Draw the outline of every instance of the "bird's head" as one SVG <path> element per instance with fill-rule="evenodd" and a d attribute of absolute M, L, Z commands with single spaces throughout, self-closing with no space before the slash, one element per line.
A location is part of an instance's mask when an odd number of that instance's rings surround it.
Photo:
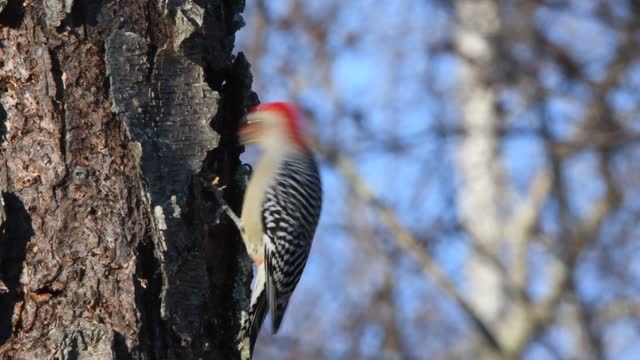
<path fill-rule="evenodd" d="M 290 103 L 282 102 L 273 102 L 259 105 L 251 109 L 242 122 L 239 129 L 239 139 L 242 144 L 247 144 L 256 143 L 262 146 L 278 146 L 290 144 L 302 149 L 307 148 L 302 130 L 302 113 L 298 107 Z"/>

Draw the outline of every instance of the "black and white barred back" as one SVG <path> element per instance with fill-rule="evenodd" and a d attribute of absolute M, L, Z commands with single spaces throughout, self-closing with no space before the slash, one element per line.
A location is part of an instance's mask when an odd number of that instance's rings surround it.
<path fill-rule="evenodd" d="M 268 188 L 265 195 L 262 224 L 264 233 L 266 277 L 266 298 L 271 312 L 273 329 L 274 333 L 278 330 L 288 302 L 301 276 L 308 258 L 314 234 L 319 220 L 322 198 L 321 182 L 317 164 L 311 153 L 307 152 L 302 152 L 292 156 L 281 163 L 273 182 Z"/>
<path fill-rule="evenodd" d="M 273 182 L 267 189 L 263 203 L 262 224 L 264 233 L 265 257 L 265 264 L 259 267 L 249 315 L 240 334 L 248 332 L 251 355 L 267 312 L 271 309 L 273 333 L 277 332 L 290 298 L 303 272 L 310 250 L 312 241 L 320 215 L 322 196 L 321 182 L 317 164 L 311 153 L 303 152 L 294 155 L 281 163 Z"/>

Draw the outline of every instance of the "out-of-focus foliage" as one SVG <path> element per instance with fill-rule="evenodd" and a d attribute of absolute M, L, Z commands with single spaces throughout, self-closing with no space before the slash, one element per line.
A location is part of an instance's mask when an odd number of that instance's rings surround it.
<path fill-rule="evenodd" d="M 483 0 L 411 0 L 383 1 L 291 0 L 287 1 L 249 0 L 237 48 L 248 56 L 254 76 L 254 88 L 263 101 L 286 100 L 298 102 L 309 112 L 309 129 L 321 154 L 325 192 L 324 210 L 308 267 L 292 300 L 280 334 L 270 337 L 266 326 L 256 349 L 256 359 L 433 359 L 447 358 L 602 359 L 637 359 L 640 350 L 640 168 L 640 2 L 628 0 L 519 1 Z M 356 177 L 349 174 L 350 165 L 357 169 Z"/>

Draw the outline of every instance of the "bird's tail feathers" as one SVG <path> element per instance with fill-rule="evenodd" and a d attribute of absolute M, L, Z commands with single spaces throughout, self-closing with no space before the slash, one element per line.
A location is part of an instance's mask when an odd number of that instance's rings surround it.
<path fill-rule="evenodd" d="M 266 316 L 268 309 L 268 304 L 266 296 L 265 279 L 265 272 L 264 265 L 260 265 L 258 269 L 253 289 L 249 308 L 249 312 L 243 312 L 240 332 L 237 341 L 237 345 L 241 355 L 241 360 L 248 360 L 252 358 L 254 348 L 262 325 Z"/>
<path fill-rule="evenodd" d="M 249 317 L 249 329 L 250 349 L 252 353 L 264 320 L 265 320 L 268 308 L 268 304 L 266 295 L 265 276 L 265 267 L 262 263 L 258 268 L 255 285 L 252 294 Z"/>

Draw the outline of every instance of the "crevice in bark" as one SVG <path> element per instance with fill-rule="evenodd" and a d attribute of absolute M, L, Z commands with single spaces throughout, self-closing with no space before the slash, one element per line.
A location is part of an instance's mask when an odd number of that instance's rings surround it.
<path fill-rule="evenodd" d="M 205 159 L 203 169 L 208 169 L 211 173 L 227 175 L 221 179 L 222 184 L 234 186 L 232 179 L 235 175 L 240 162 L 231 163 L 228 159 L 237 159 L 245 149 L 238 144 L 237 133 L 240 117 L 244 115 L 246 109 L 259 103 L 257 95 L 251 90 L 252 78 L 247 60 L 241 52 L 224 74 L 224 82 L 215 87 L 210 82 L 210 85 L 221 94 L 219 109 L 211 123 L 211 127 L 221 136 L 219 145 L 208 153 Z M 239 197 L 233 196 L 226 198 L 235 188 L 225 190 L 225 200 L 241 199 L 242 192 L 238 193 Z M 237 212 L 239 209 L 239 203 L 235 204 L 232 202 L 228 204 Z M 207 81 L 212 81 L 211 77 L 207 77 Z"/>
<path fill-rule="evenodd" d="M 62 67 L 58 58 L 56 51 L 52 49 L 49 49 L 49 53 L 51 61 L 51 72 L 55 85 L 55 93 L 54 98 L 57 103 L 55 104 L 57 110 L 62 110 L 62 103 L 64 99 L 64 85 L 62 77 L 63 74 Z"/>
<path fill-rule="evenodd" d="M 65 167 L 68 165 L 67 158 L 67 135 L 66 112 L 64 106 L 64 99 L 65 95 L 64 91 L 63 70 L 60 60 L 58 58 L 58 53 L 52 49 L 48 49 L 51 66 L 51 73 L 55 86 L 55 93 L 53 99 L 54 108 L 60 119 L 60 128 L 61 132 L 60 141 L 60 148 Z M 60 183 L 57 184 L 58 187 L 65 183 L 67 176 L 65 175 Z"/>
<path fill-rule="evenodd" d="M 155 62 L 158 54 L 158 44 L 167 44 L 169 35 L 165 29 L 169 28 L 166 18 L 161 12 L 158 5 L 155 1 L 149 1 L 146 6 L 146 13 L 148 21 L 147 25 L 146 34 L 150 40 L 148 45 L 147 54 L 148 69 L 145 80 L 148 84 L 152 82 L 152 75 L 156 66 Z"/>
<path fill-rule="evenodd" d="M 7 132 L 8 130 L 6 125 L 7 115 L 6 111 L 0 102 L 0 146 L 3 144 L 6 139 Z M 0 90 L 0 98 L 2 97 L 2 93 Z M 1 63 L 0 66 L 1 68 Z"/>
<path fill-rule="evenodd" d="M 0 13 L 0 25 L 8 26 L 15 29 L 19 28 L 22 24 L 23 18 L 25 13 L 24 9 L 23 0 L 9 0 L 4 8 Z"/>
<path fill-rule="evenodd" d="M 250 65 L 243 53 L 239 53 L 235 58 L 225 75 L 225 82 L 219 89 L 223 99 L 220 114 L 226 116 L 223 118 L 217 116 L 212 125 L 215 131 L 219 133 L 223 138 L 220 144 L 225 145 L 229 143 L 237 145 L 237 132 L 239 123 L 236 119 L 244 114 L 247 108 L 260 104 L 257 94 L 251 90 L 252 82 L 252 77 L 250 69 Z M 225 124 L 224 118 L 234 120 L 232 124 Z M 241 153 L 243 149 L 238 151 L 237 156 Z"/>
<path fill-rule="evenodd" d="M 44 295 L 50 297 L 54 297 L 59 295 L 63 292 L 62 291 L 53 289 L 51 286 L 45 286 L 45 287 L 38 289 L 37 289 L 33 292 L 37 295 Z"/>
<path fill-rule="evenodd" d="M 119 332 L 114 331 L 114 336 L 112 346 L 113 353 L 115 354 L 115 359 L 120 360 L 129 360 L 134 358 L 130 352 L 126 343 L 126 339 L 124 335 Z"/>
<path fill-rule="evenodd" d="M 100 13 L 102 6 L 102 0 L 82 0 L 80 1 L 74 1 L 71 11 L 67 16 L 66 20 L 64 21 L 72 26 L 93 26 L 97 25 L 98 21 L 98 17 Z"/>
<path fill-rule="evenodd" d="M 155 247 L 152 239 L 146 239 L 138 244 L 137 253 L 135 294 L 137 307 L 140 311 L 141 321 L 141 329 L 138 335 L 140 353 L 150 354 L 150 358 L 154 359 L 162 357 L 164 347 L 163 336 L 166 330 L 160 312 L 161 307 L 162 281 L 162 277 L 160 273 L 160 265 L 155 255 Z"/>
<path fill-rule="evenodd" d="M 21 200 L 14 193 L 3 193 L 6 213 L 7 217 L 5 233 L 0 242 L 0 277 L 9 291 L 0 295 L 0 345 L 5 343 L 12 333 L 12 316 L 17 303 L 23 301 L 23 292 L 19 284 L 19 280 L 26 254 L 27 245 L 34 233 L 31 217 Z"/>
<path fill-rule="evenodd" d="M 224 81 L 215 88 L 221 95 L 218 111 L 211 123 L 212 128 L 221 136 L 218 146 L 207 153 L 202 169 L 196 177 L 208 185 L 215 176 L 222 175 L 219 181 L 226 186 L 224 190 L 224 198 L 235 213 L 240 214 L 244 186 L 243 179 L 236 176 L 240 165 L 239 156 L 243 149 L 238 143 L 237 136 L 238 120 L 249 106 L 257 104 L 257 96 L 251 90 L 252 79 L 246 59 L 241 53 L 233 63 L 222 72 Z M 239 328 L 240 313 L 248 308 L 249 288 L 252 277 L 252 267 L 236 228 L 228 219 L 222 218 L 220 224 L 213 225 L 211 232 L 228 235 L 222 237 L 223 243 L 213 238 L 206 239 L 204 245 L 210 282 L 209 286 L 216 318 L 223 320 L 230 325 L 218 338 L 224 344 L 235 343 Z M 194 186 L 196 193 L 200 192 L 201 197 L 210 199 L 214 197 L 210 191 Z M 201 219 L 204 223 L 211 222 L 215 213 L 204 208 L 206 218 Z M 237 354 L 233 348 L 233 352 L 225 354 L 225 358 L 236 358 Z M 216 85 L 211 83 L 211 77 L 206 78 L 212 87 Z M 228 294 L 232 295 L 221 297 L 216 294 Z M 222 268 L 226 274 L 221 276 Z M 231 258 L 228 254 L 235 254 Z"/>
<path fill-rule="evenodd" d="M 66 355 L 67 358 L 71 360 L 71 359 L 75 359 L 74 360 L 79 358 L 79 350 L 78 339 L 74 338 L 74 340 L 73 338 L 68 346 L 68 351 Z"/>

